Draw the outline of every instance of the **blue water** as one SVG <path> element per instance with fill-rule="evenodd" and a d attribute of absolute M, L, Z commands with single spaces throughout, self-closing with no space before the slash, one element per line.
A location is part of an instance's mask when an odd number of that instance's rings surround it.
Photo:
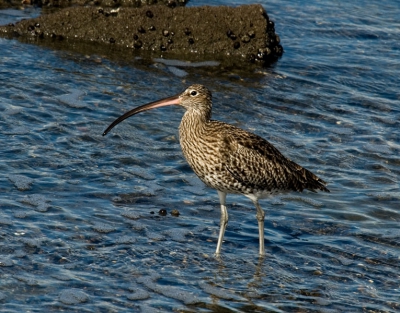
<path fill-rule="evenodd" d="M 151 64 L 111 60 L 102 55 L 88 55 L 42 47 L 0 38 L 0 172 L 0 311 L 5 312 L 300 312 L 399 312 L 400 304 L 400 155 L 400 13 L 398 1 L 261 1 L 276 25 L 285 53 L 277 63 L 252 75 L 193 67 L 172 67 L 156 60 Z M 214 99 L 213 117 L 245 128 L 266 138 L 289 157 L 329 182 L 330 193 L 310 193 L 281 195 L 261 203 L 266 212 L 266 259 L 258 260 L 258 232 L 254 206 L 245 197 L 229 195 L 227 200 L 230 217 L 220 260 L 213 257 L 218 235 L 219 206 L 216 192 L 203 186 L 184 161 L 179 145 L 177 130 L 183 111 L 175 106 L 140 114 L 119 125 L 105 138 L 100 135 L 116 117 L 135 106 L 180 92 L 191 83 L 205 84 L 212 90 Z M 40 9 L 0 10 L 0 24 L 39 15 Z M 189 5 L 232 3 L 228 1 L 192 1 Z M 169 214 L 174 208 L 180 211 L 179 218 Z M 159 216 L 159 209 L 166 209 L 169 215 Z"/>

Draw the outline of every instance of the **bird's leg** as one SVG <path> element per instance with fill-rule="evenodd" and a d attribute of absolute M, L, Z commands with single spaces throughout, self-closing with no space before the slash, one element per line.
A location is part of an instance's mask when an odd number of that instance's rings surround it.
<path fill-rule="evenodd" d="M 253 202 L 256 207 L 257 211 L 256 217 L 258 221 L 259 233 L 259 252 L 260 256 L 264 256 L 265 255 L 264 240 L 264 223 L 265 213 L 261 207 L 260 206 L 257 200 L 254 200 Z"/>
<path fill-rule="evenodd" d="M 225 231 L 228 221 L 228 214 L 226 206 L 226 193 L 221 191 L 218 191 L 219 198 L 221 207 L 221 211 L 220 228 L 219 236 L 216 251 L 215 255 L 216 253 L 217 257 L 220 253 L 223 239 Z"/>

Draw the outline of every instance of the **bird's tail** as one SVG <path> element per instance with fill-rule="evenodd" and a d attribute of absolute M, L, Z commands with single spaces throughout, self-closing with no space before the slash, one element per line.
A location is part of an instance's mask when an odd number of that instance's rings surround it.
<path fill-rule="evenodd" d="M 303 167 L 304 172 L 303 174 L 305 178 L 305 182 L 304 188 L 315 192 L 319 190 L 322 191 L 326 192 L 330 192 L 330 190 L 326 187 L 327 183 L 314 174 L 308 170 L 304 168 Z"/>

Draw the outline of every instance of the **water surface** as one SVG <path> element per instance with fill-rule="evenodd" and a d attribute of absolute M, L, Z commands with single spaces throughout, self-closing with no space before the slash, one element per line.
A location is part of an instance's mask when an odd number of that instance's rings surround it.
<path fill-rule="evenodd" d="M 275 23 L 286 53 L 277 63 L 252 75 L 219 71 L 208 68 L 171 66 L 156 60 L 148 65 L 139 60 L 125 61 L 47 48 L 0 38 L 0 139 L 0 191 L 0 305 L 3 312 L 74 312 L 164 312 L 394 312 L 399 310 L 400 236 L 400 107 L 399 103 L 400 51 L 400 18 L 397 1 L 357 1 L 348 2 L 316 1 L 261 1 Z M 213 257 L 218 235 L 219 206 L 216 192 L 205 187 L 194 175 L 181 155 L 177 130 L 183 111 L 177 107 L 169 107 L 140 114 L 119 125 L 105 138 L 100 135 L 116 117 L 135 106 L 180 92 L 191 83 L 205 84 L 212 90 L 214 99 L 213 117 L 247 129 L 269 140 L 286 155 L 328 181 L 331 193 L 286 194 L 261 202 L 266 214 L 266 259 L 258 259 L 258 234 L 255 209 L 244 196 L 228 196 L 229 222 L 220 260 Z M 41 12 L 32 8 L 24 11 L 0 11 L 1 24 L 36 15 Z M 230 3 L 225 1 L 193 2 L 189 5 Z M 180 211 L 179 218 L 169 214 L 174 208 Z M 158 215 L 160 208 L 169 211 L 166 216 Z"/>

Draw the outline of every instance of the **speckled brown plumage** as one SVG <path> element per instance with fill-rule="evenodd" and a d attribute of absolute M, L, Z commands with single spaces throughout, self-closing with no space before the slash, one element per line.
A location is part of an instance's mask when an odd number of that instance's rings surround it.
<path fill-rule="evenodd" d="M 186 110 L 179 127 L 180 141 L 183 153 L 187 161 L 196 174 L 206 185 L 217 190 L 221 204 L 221 227 L 217 247 L 216 254 L 220 253 L 223 237 L 228 220 L 228 216 L 225 200 L 228 193 L 240 193 L 251 199 L 256 206 L 260 240 L 260 254 L 264 255 L 264 212 L 258 204 L 258 199 L 265 198 L 272 194 L 293 191 L 302 191 L 306 189 L 313 191 L 319 190 L 329 192 L 325 182 L 309 171 L 285 157 L 271 144 L 263 138 L 234 126 L 222 122 L 211 120 L 212 102 L 212 95 L 206 87 L 197 84 L 189 87 L 181 94 L 141 106 L 126 113 L 111 124 L 104 134 L 116 125 L 128 117 L 143 111 L 162 106 L 176 104 L 183 106 Z"/>

